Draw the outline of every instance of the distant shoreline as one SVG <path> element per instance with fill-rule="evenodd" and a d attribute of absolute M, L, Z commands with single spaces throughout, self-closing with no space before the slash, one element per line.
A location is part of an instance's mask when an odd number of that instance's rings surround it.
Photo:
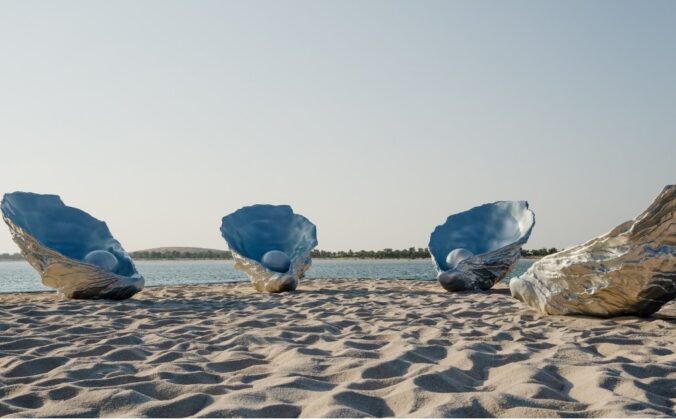
<path fill-rule="evenodd" d="M 397 249 L 367 250 L 329 251 L 317 249 L 312 251 L 311 257 L 316 260 L 427 260 L 431 257 L 427 248 L 411 248 L 405 249 Z M 162 247 L 150 249 L 128 252 L 132 259 L 140 261 L 158 260 L 162 261 L 173 260 L 201 260 L 205 261 L 218 260 L 233 260 L 232 252 L 227 250 L 201 248 L 195 247 Z M 520 257 L 535 260 L 558 251 L 555 247 L 536 249 L 522 250 Z M 0 261 L 16 261 L 25 259 L 20 253 L 0 253 Z"/>
<path fill-rule="evenodd" d="M 419 261 L 429 260 L 429 258 L 346 258 L 318 258 L 316 257 L 311 260 L 318 261 L 412 261 L 421 260 Z M 153 258 L 134 258 L 134 261 L 158 261 L 162 262 L 173 261 L 219 261 L 234 262 L 234 259 L 214 258 L 161 258 L 157 259 Z M 15 259 L 0 259 L 0 263 L 5 262 L 10 262 L 25 261 L 24 257 Z M 520 259 L 537 260 L 543 258 L 543 256 L 521 256 Z"/>

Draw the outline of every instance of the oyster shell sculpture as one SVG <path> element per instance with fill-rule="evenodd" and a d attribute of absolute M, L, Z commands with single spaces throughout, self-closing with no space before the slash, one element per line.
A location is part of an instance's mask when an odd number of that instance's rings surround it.
<path fill-rule="evenodd" d="M 535 218 L 526 201 L 501 201 L 472 208 L 467 211 L 449 216 L 445 223 L 437 227 L 430 236 L 429 250 L 438 272 L 437 278 L 443 288 L 450 292 L 458 291 L 487 290 L 507 275 L 519 258 L 522 245 L 526 243 L 535 224 Z"/>
<path fill-rule="evenodd" d="M 0 206 L 3 218 L 9 227 L 14 241 L 20 248 L 24 257 L 41 275 L 43 284 L 57 289 L 58 293 L 68 298 L 83 299 L 110 299 L 119 300 L 128 298 L 143 289 L 144 279 L 137 271 L 131 258 L 124 250 L 118 241 L 114 239 L 105 223 L 76 208 L 66 206 L 58 196 L 19 192 L 5 194 Z"/>
<path fill-rule="evenodd" d="M 527 272 L 510 282 L 511 295 L 545 314 L 564 315 L 580 314 L 607 317 L 625 315 L 649 316 L 663 305 L 676 297 L 676 185 L 668 185 L 650 206 L 639 216 L 618 226 L 608 233 L 582 244 L 544 258 L 533 264 Z"/>
<path fill-rule="evenodd" d="M 295 214 L 289 205 L 254 205 L 242 208 L 222 218 L 221 232 L 233 255 L 235 267 L 248 275 L 257 291 L 278 292 L 295 290 L 299 281 L 311 264 L 311 250 L 318 245 L 315 225 L 301 215 Z"/>

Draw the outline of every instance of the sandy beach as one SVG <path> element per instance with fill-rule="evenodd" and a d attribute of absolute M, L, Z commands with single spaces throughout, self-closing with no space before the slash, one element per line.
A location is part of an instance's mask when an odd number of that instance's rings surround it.
<path fill-rule="evenodd" d="M 280 294 L 256 293 L 250 284 L 233 284 L 150 288 L 122 302 L 60 300 L 52 293 L 0 294 L 0 416 L 393 416 L 673 416 L 676 396 L 676 303 L 672 301 L 651 318 L 626 317 L 611 319 L 541 316 L 512 299 L 504 284 L 485 294 L 449 294 L 433 281 L 317 280 L 302 282 L 297 292 Z"/>

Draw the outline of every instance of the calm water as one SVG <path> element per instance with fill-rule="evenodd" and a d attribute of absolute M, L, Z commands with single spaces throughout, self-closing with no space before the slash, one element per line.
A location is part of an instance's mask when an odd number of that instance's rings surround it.
<path fill-rule="evenodd" d="M 307 278 L 363 278 L 388 280 L 397 279 L 409 279 L 434 280 L 436 276 L 431 260 L 387 260 L 383 261 L 365 260 L 315 260 L 306 275 Z M 245 275 L 234 269 L 231 261 L 139 261 L 136 266 L 146 281 L 146 286 L 154 286 L 249 281 Z M 40 278 L 33 268 L 24 261 L 0 262 L 0 293 L 27 291 L 50 291 L 51 289 L 42 285 Z M 521 275 L 533 262 L 523 259 L 518 262 L 510 277 Z"/>

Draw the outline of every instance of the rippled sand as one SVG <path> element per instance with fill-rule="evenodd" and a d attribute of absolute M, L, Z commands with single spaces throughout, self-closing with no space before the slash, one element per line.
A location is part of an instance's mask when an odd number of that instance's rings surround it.
<path fill-rule="evenodd" d="M 676 302 L 670 303 L 650 319 L 626 317 L 611 320 L 567 317 L 543 317 L 519 304 L 503 286 L 483 294 L 449 294 L 431 281 L 330 280 L 302 282 L 299 292 L 276 295 L 255 293 L 249 284 L 151 288 L 124 302 L 57 300 L 52 293 L 0 295 L 0 416 L 326 416 L 557 416 L 673 416 L 676 396 Z"/>

